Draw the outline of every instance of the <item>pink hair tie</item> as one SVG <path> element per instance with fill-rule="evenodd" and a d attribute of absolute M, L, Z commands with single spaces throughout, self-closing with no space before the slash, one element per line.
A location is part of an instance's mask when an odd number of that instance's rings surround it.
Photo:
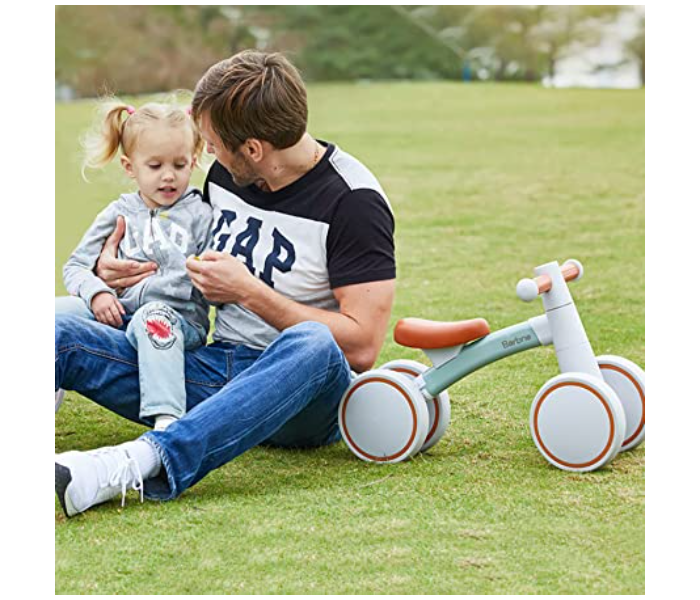
<path fill-rule="evenodd" d="M 133 115 L 136 111 L 136 110 L 133 106 L 129 105 L 127 105 L 126 108 L 128 115 Z"/>
<path fill-rule="evenodd" d="M 192 106 L 188 106 L 185 111 L 187 115 L 192 116 Z"/>

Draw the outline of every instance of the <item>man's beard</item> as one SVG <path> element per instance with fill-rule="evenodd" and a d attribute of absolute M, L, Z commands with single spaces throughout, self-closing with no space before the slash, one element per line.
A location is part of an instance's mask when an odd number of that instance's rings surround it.
<path fill-rule="evenodd" d="M 241 187 L 246 187 L 258 182 L 261 178 L 248 163 L 248 160 L 242 153 L 239 155 L 240 159 L 235 168 L 232 164 L 227 166 L 227 169 L 235 184 Z"/>
<path fill-rule="evenodd" d="M 255 176 L 243 176 L 239 174 L 234 174 L 231 170 L 229 172 L 235 184 L 240 187 L 247 187 L 256 182 L 260 179 Z"/>

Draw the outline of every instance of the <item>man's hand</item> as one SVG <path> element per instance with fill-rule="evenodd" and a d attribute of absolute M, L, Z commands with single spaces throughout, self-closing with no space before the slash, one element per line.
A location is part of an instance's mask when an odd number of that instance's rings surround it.
<path fill-rule="evenodd" d="M 198 258 L 192 256 L 187 259 L 186 266 L 189 275 L 196 288 L 200 290 L 206 299 L 215 304 L 243 303 L 254 293 L 256 288 L 266 285 L 252 275 L 246 266 L 236 258 L 226 253 L 207 251 Z"/>
<path fill-rule="evenodd" d="M 118 253 L 118 246 L 126 231 L 126 224 L 123 217 L 119 215 L 115 230 L 107 240 L 96 265 L 96 275 L 110 287 L 116 290 L 120 290 L 133 286 L 145 278 L 155 273 L 158 267 L 155 262 L 141 263 L 136 261 L 117 259 Z"/>
<path fill-rule="evenodd" d="M 98 322 L 112 326 L 116 328 L 121 327 L 123 322 L 121 316 L 127 314 L 121 303 L 109 292 L 102 292 L 94 296 L 91 302 L 91 309 Z"/>

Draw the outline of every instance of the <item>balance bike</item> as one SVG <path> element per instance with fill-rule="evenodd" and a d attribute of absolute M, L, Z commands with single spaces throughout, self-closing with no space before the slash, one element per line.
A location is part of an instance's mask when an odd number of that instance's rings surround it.
<path fill-rule="evenodd" d="M 561 373 L 544 384 L 535 397 L 530 411 L 530 430 L 537 448 L 552 465 L 564 470 L 582 472 L 595 470 L 609 463 L 619 452 L 632 449 L 645 439 L 645 372 L 629 360 L 615 356 L 595 356 L 566 283 L 582 278 L 583 268 L 579 261 L 569 260 L 561 268 L 555 261 L 535 268 L 536 279 L 521 279 L 516 288 L 518 296 L 528 303 L 541 294 L 546 314 L 492 333 L 484 318 L 448 323 L 409 318 L 398 321 L 394 331 L 395 342 L 403 346 L 422 349 L 434 365 L 430 368 L 416 361 L 396 360 L 356 377 L 342 398 L 339 408 L 339 425 L 345 442 L 354 454 L 365 461 L 396 464 L 436 445 L 447 429 L 450 418 L 450 401 L 446 390 L 454 383 L 488 364 L 531 348 L 553 344 Z"/>

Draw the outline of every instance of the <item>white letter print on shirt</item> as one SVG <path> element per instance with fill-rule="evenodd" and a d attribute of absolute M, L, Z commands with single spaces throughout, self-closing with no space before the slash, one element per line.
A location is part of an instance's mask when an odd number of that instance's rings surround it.
<path fill-rule="evenodd" d="M 179 250 L 183 255 L 187 255 L 190 242 L 190 235 L 188 231 L 173 221 L 168 221 L 167 236 L 162 227 L 160 221 L 150 219 L 144 222 L 142 232 L 138 232 L 131 227 L 129 221 L 125 216 L 126 227 L 126 231 L 122 247 L 124 252 L 128 256 L 133 256 L 137 254 L 140 248 L 146 255 L 152 255 L 153 245 L 155 241 L 161 249 L 165 251 L 168 247 L 173 246 Z"/>

